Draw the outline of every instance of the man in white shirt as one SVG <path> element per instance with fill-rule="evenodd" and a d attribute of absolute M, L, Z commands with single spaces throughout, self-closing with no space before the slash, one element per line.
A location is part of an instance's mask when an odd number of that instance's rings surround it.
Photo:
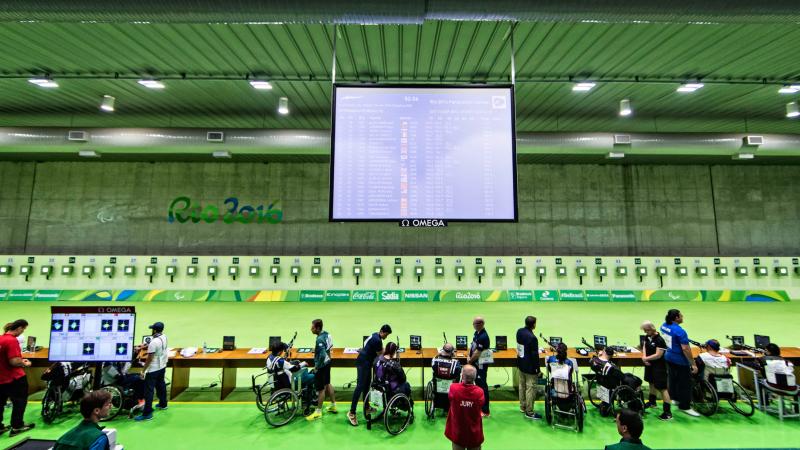
<path fill-rule="evenodd" d="M 166 410 L 168 406 L 168 401 L 165 380 L 165 375 L 168 358 L 168 350 L 167 337 L 163 334 L 164 326 L 163 322 L 157 322 L 149 327 L 153 332 L 152 338 L 147 347 L 147 358 L 142 372 L 142 376 L 145 381 L 145 404 L 141 415 L 135 418 L 136 421 L 143 421 L 152 420 L 153 416 L 153 408 L 152 404 L 154 395 L 154 388 L 159 399 L 159 404 L 155 407 L 160 410 Z"/>

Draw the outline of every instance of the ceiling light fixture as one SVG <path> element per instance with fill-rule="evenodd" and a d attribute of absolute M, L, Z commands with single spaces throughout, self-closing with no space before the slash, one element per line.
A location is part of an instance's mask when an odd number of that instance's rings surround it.
<path fill-rule="evenodd" d="M 800 116 L 800 109 L 798 109 L 798 103 L 796 102 L 791 102 L 786 104 L 786 117 L 789 118 L 795 118 L 799 116 Z"/>
<path fill-rule="evenodd" d="M 785 85 L 780 88 L 778 92 L 781 94 L 793 94 L 799 92 L 800 92 L 800 85 Z"/>
<path fill-rule="evenodd" d="M 108 95 L 104 95 L 102 99 L 102 101 L 100 107 L 101 110 L 107 112 L 114 112 L 115 110 L 115 97 Z"/>
<path fill-rule="evenodd" d="M 592 82 L 581 82 L 573 85 L 572 90 L 574 92 L 585 92 L 589 91 L 596 86 L 596 83 Z"/>
<path fill-rule="evenodd" d="M 687 93 L 691 93 L 696 91 L 704 87 L 704 83 L 685 83 L 678 87 L 677 92 Z"/>
<path fill-rule="evenodd" d="M 27 80 L 28 82 L 44 88 L 56 88 L 60 86 L 57 83 L 51 79 L 47 78 L 32 78 Z"/>
<path fill-rule="evenodd" d="M 248 83 L 255 89 L 260 90 L 270 90 L 273 88 L 270 82 L 261 80 L 253 80 Z"/>
<path fill-rule="evenodd" d="M 279 102 L 278 109 L 278 113 L 285 115 L 289 114 L 288 99 L 287 97 L 280 97 Z"/>
<path fill-rule="evenodd" d="M 626 99 L 624 99 L 620 101 L 619 108 L 619 115 L 625 117 L 632 115 L 632 109 L 630 100 Z"/>
<path fill-rule="evenodd" d="M 164 89 L 166 85 L 162 82 L 157 80 L 149 79 L 143 79 L 138 81 L 138 85 L 139 84 L 150 89 Z"/>

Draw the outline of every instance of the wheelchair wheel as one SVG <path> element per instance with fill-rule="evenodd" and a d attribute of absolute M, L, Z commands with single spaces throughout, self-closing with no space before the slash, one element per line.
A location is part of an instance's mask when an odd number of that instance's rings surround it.
<path fill-rule="evenodd" d="M 644 405 L 639 394 L 632 388 L 626 385 L 621 385 L 614 389 L 611 394 L 610 401 L 610 416 L 615 417 L 617 412 L 624 408 L 633 410 L 642 415 L 644 410 Z"/>
<path fill-rule="evenodd" d="M 269 398 L 264 410 L 265 419 L 272 427 L 279 427 L 285 425 L 293 419 L 297 412 L 299 404 L 299 400 L 295 392 L 288 388 L 284 388 L 273 393 Z"/>
<path fill-rule="evenodd" d="M 552 399 L 549 393 L 549 388 L 546 388 L 548 392 L 546 392 L 545 399 L 545 415 L 546 421 L 548 425 L 552 425 L 553 421 L 553 416 L 552 405 L 551 403 Z"/>
<path fill-rule="evenodd" d="M 705 380 L 702 380 L 695 383 L 692 389 L 692 405 L 695 410 L 702 415 L 707 416 L 713 415 L 717 411 L 719 399 L 716 392 L 709 382 Z"/>
<path fill-rule="evenodd" d="M 585 416 L 585 403 L 583 398 L 579 395 L 575 395 L 575 416 L 577 431 L 582 433 L 583 429 Z"/>
<path fill-rule="evenodd" d="M 109 385 L 110 386 L 104 386 L 99 390 L 105 391 L 110 393 L 111 397 L 111 402 L 112 406 L 107 417 L 100 420 L 103 421 L 110 421 L 117 417 L 123 408 L 123 404 L 124 400 L 123 394 L 118 387 Z"/>
<path fill-rule="evenodd" d="M 432 380 L 427 383 L 424 392 L 424 398 L 425 412 L 428 419 L 433 420 L 435 416 L 435 406 L 434 402 L 435 392 L 435 384 L 433 380 Z"/>
<path fill-rule="evenodd" d="M 594 379 L 590 379 L 587 386 L 587 394 L 589 398 L 591 404 L 596 407 L 600 407 L 602 402 L 597 396 L 597 381 Z"/>
<path fill-rule="evenodd" d="M 49 386 L 46 391 L 42 401 L 41 415 L 45 424 L 51 424 L 58 415 L 61 409 L 61 393 L 59 388 Z"/>
<path fill-rule="evenodd" d="M 728 401 L 732 408 L 738 413 L 746 417 L 752 416 L 755 412 L 755 408 L 753 399 L 750 395 L 741 385 L 734 381 L 733 383 L 734 389 L 734 394 Z"/>
<path fill-rule="evenodd" d="M 395 394 L 389 401 L 384 411 L 384 424 L 387 431 L 392 435 L 397 435 L 403 432 L 413 420 L 413 410 L 409 398 L 403 394 Z"/>
<path fill-rule="evenodd" d="M 258 408 L 263 413 L 265 409 L 265 401 L 269 399 L 270 395 L 271 386 L 267 383 L 260 386 L 258 395 L 256 397 L 256 404 Z"/>

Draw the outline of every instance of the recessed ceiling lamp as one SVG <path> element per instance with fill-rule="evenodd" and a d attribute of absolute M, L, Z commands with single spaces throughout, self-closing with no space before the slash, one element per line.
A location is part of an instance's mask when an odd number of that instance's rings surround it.
<path fill-rule="evenodd" d="M 799 92 L 800 92 L 800 85 L 785 85 L 780 88 L 778 92 L 781 94 L 793 94 Z"/>
<path fill-rule="evenodd" d="M 596 86 L 596 83 L 592 82 L 581 82 L 573 85 L 572 90 L 574 92 L 585 92 L 589 91 Z"/>
<path fill-rule="evenodd" d="M 248 83 L 255 89 L 260 90 L 270 90 L 273 88 L 270 82 L 261 80 L 253 80 Z"/>
<path fill-rule="evenodd" d="M 107 112 L 114 112 L 115 110 L 115 97 L 108 95 L 104 95 L 102 99 L 102 101 L 100 107 L 101 110 Z"/>
<path fill-rule="evenodd" d="M 32 78 L 27 80 L 28 82 L 44 88 L 56 88 L 60 86 L 56 82 L 49 78 Z"/>
<path fill-rule="evenodd" d="M 278 109 L 278 113 L 285 115 L 289 114 L 288 99 L 287 97 L 280 97 L 279 102 Z"/>
<path fill-rule="evenodd" d="M 619 115 L 625 117 L 632 115 L 632 109 L 630 100 L 626 99 L 624 99 L 620 101 L 619 110 Z"/>
<path fill-rule="evenodd" d="M 143 79 L 138 81 L 138 85 L 139 84 L 150 89 L 164 89 L 166 85 L 162 82 L 157 80 L 149 79 Z"/>
<path fill-rule="evenodd" d="M 704 87 L 704 83 L 685 83 L 678 87 L 677 92 L 687 93 L 691 93 L 696 91 Z"/>
<path fill-rule="evenodd" d="M 795 118 L 799 116 L 800 116 L 800 110 L 798 107 L 798 103 L 796 102 L 791 102 L 786 104 L 786 117 L 789 118 Z"/>

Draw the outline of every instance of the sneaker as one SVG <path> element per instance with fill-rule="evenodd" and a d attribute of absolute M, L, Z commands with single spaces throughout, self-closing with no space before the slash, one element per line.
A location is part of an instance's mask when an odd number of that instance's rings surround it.
<path fill-rule="evenodd" d="M 30 423 L 29 424 L 25 424 L 22 428 L 17 429 L 13 428 L 10 428 L 10 430 L 9 437 L 13 437 L 17 435 L 28 431 L 34 428 L 36 424 Z"/>
<path fill-rule="evenodd" d="M 0 425 L 0 435 L 1 435 L 10 430 L 11 428 L 4 425 Z"/>
<path fill-rule="evenodd" d="M 158 410 L 159 410 L 163 411 L 168 409 L 168 405 L 162 407 L 157 405 L 155 408 Z"/>
<path fill-rule="evenodd" d="M 526 413 L 525 416 L 526 419 L 533 420 L 541 420 L 542 418 L 542 416 L 536 413 L 529 413 L 531 414 Z"/>
<path fill-rule="evenodd" d="M 683 410 L 681 410 L 681 411 L 690 416 L 695 417 L 700 417 L 700 414 L 696 411 L 691 408 Z"/>
<path fill-rule="evenodd" d="M 488 413 L 483 413 L 482 411 L 481 416 L 482 418 L 486 419 L 490 418 L 490 414 Z"/>
<path fill-rule="evenodd" d="M 357 419 L 356 414 L 352 412 L 348 412 L 347 416 L 349 423 L 353 426 L 358 426 L 358 422 Z"/>
<path fill-rule="evenodd" d="M 321 410 L 315 410 L 312 414 L 306 417 L 306 420 L 311 421 L 322 418 L 322 414 Z"/>
<path fill-rule="evenodd" d="M 331 404 L 326 410 L 327 412 L 336 414 L 338 411 L 335 404 Z"/>
<path fill-rule="evenodd" d="M 658 416 L 659 419 L 663 421 L 667 421 L 672 420 L 673 417 L 671 413 L 667 412 L 663 412 L 662 414 Z"/>
<path fill-rule="evenodd" d="M 525 409 L 521 407 L 519 411 L 524 414 L 526 413 Z"/>
<path fill-rule="evenodd" d="M 648 401 L 648 402 L 644 404 L 644 408 L 646 409 L 653 408 L 657 407 L 657 406 L 656 402 L 652 402 Z"/>
<path fill-rule="evenodd" d="M 672 405 L 677 406 L 679 405 L 679 402 L 676 400 L 672 400 L 670 401 Z"/>
<path fill-rule="evenodd" d="M 134 420 L 139 422 L 144 421 L 149 421 L 153 419 L 153 413 L 145 415 L 143 414 L 138 416 L 134 418 Z"/>

